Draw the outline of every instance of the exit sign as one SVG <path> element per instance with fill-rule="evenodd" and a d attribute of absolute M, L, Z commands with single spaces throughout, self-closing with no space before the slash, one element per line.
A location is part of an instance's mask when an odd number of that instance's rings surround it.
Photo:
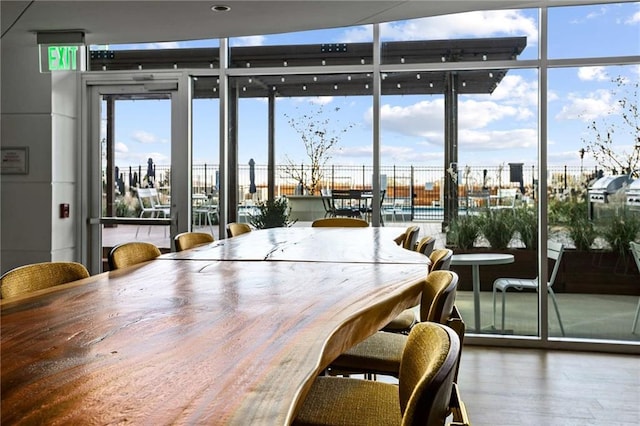
<path fill-rule="evenodd" d="M 77 70 L 77 58 L 78 46 L 48 46 L 47 50 L 48 62 L 48 67 L 49 71 L 62 71 Z"/>

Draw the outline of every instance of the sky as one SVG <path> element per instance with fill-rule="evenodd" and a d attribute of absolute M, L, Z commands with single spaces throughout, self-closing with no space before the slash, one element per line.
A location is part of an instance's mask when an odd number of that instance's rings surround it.
<path fill-rule="evenodd" d="M 510 70 L 492 95 L 459 96 L 459 165 L 494 166 L 511 162 L 520 162 L 526 165 L 537 163 L 538 118 L 538 71 L 534 69 Z M 588 153 L 581 161 L 579 151 L 584 145 L 584 140 L 595 137 L 587 128 L 593 120 L 606 132 L 606 123 L 619 123 L 619 112 L 612 79 L 621 76 L 631 85 L 640 81 L 640 64 L 628 66 L 582 67 L 550 69 L 548 75 L 548 164 L 591 167 L 596 163 Z M 549 9 L 549 59 L 559 59 L 640 55 L 640 2 Z M 288 123 L 287 117 L 298 119 L 301 111 L 314 111 L 320 104 L 331 121 L 329 132 L 349 127 L 348 131 L 340 134 L 340 141 L 331 154 L 331 164 L 368 165 L 372 164 L 372 101 L 370 97 L 279 98 L 276 104 L 276 160 L 280 165 L 288 158 L 297 163 L 308 163 L 300 137 Z M 383 96 L 381 106 L 381 160 L 383 165 L 442 166 L 444 131 L 443 96 Z M 382 41 L 527 36 L 527 47 L 518 59 L 536 59 L 538 52 L 539 23 L 536 9 L 506 11 L 478 12 L 381 24 Z M 168 101 L 129 101 L 117 105 L 116 163 L 121 166 L 145 164 L 152 157 L 157 165 L 168 165 L 170 161 L 170 106 Z M 247 164 L 251 157 L 259 164 L 267 164 L 267 103 L 265 99 L 245 99 L 239 105 L 239 164 Z M 362 42 L 372 40 L 372 26 L 364 26 L 289 34 L 235 38 L 230 40 L 231 46 Z M 218 117 L 217 100 L 195 100 L 193 106 L 193 148 L 194 164 L 218 164 Z M 167 48 L 217 46 L 217 40 L 144 45 L 109 46 L 113 48 Z M 616 152 L 623 153 L 634 149 L 634 134 L 623 126 L 615 132 Z M 638 106 L 637 90 L 629 100 Z"/>

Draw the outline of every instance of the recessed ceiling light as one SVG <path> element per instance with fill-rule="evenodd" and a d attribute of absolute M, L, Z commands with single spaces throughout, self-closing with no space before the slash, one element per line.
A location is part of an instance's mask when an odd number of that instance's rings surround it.
<path fill-rule="evenodd" d="M 211 10 L 215 12 L 227 12 L 231 10 L 231 7 L 227 5 L 213 5 L 215 6 L 211 6 Z"/>

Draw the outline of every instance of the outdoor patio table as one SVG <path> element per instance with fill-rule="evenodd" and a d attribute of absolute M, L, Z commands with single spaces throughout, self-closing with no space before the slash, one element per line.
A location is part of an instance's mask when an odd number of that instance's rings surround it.
<path fill-rule="evenodd" d="M 515 257 L 511 254 L 493 253 L 470 253 L 468 254 L 455 254 L 452 256 L 451 265 L 461 266 L 466 265 L 470 265 L 472 268 L 472 275 L 474 302 L 474 328 L 476 332 L 480 332 L 481 328 L 480 303 L 480 280 L 479 267 L 482 265 L 491 265 L 513 263 Z"/>
<path fill-rule="evenodd" d="M 248 424 L 289 425 L 312 382 L 337 355 L 372 334 L 406 308 L 417 304 L 427 272 L 425 257 L 397 247 L 390 236 L 393 230 L 326 230 L 280 228 L 254 232 L 200 249 L 182 252 L 190 255 L 167 254 L 151 261 L 0 302 L 1 376 L 2 423 L 131 424 Z M 344 244 L 362 248 L 349 255 L 337 249 Z M 381 247 L 378 258 L 370 247 Z"/>

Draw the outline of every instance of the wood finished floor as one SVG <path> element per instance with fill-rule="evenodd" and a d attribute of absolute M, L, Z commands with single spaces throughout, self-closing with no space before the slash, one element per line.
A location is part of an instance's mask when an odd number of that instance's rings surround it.
<path fill-rule="evenodd" d="M 640 426 L 640 357 L 633 355 L 618 355 L 580 352 L 501 348 L 488 348 L 477 346 L 464 346 L 458 382 L 473 426 L 523 425 L 532 426 L 598 425 Z"/>

